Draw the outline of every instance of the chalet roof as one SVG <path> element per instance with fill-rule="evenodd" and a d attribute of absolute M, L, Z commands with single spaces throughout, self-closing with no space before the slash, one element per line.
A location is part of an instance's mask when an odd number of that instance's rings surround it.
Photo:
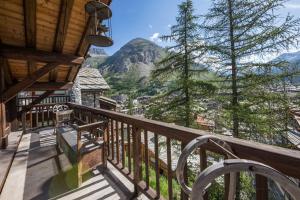
<path fill-rule="evenodd" d="M 109 86 L 100 73 L 98 69 L 86 67 L 81 69 L 80 70 L 77 78 L 81 89 L 84 90 L 107 90 L 111 88 Z"/>

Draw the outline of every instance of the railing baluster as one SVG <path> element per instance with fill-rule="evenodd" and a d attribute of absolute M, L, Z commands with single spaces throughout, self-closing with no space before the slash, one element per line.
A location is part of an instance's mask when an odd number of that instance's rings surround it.
<path fill-rule="evenodd" d="M 188 200 L 189 197 L 188 196 L 181 188 L 181 198 L 180 196 L 181 200 Z M 187 163 L 184 168 L 183 174 L 184 174 L 186 184 L 188 182 L 188 178 L 187 167 Z M 183 150 L 186 145 L 183 141 L 181 144 L 181 149 Z"/>
<path fill-rule="evenodd" d="M 108 117 L 108 121 L 107 136 L 107 149 L 108 159 L 110 159 L 110 134 L 111 130 L 110 132 L 111 127 L 110 122 L 111 124 L 111 121 Z"/>
<path fill-rule="evenodd" d="M 32 108 L 30 111 L 30 117 L 29 115 L 30 120 L 29 118 L 30 122 L 29 120 L 30 126 L 30 128 L 33 128 L 33 121 Z"/>
<path fill-rule="evenodd" d="M 160 198 L 160 174 L 159 163 L 159 159 L 158 142 L 158 134 L 155 133 L 154 136 L 154 141 L 155 145 L 154 143 L 155 149 L 155 168 L 156 180 L 155 178 L 156 182 L 156 192 L 157 198 Z"/>
<path fill-rule="evenodd" d="M 118 165 L 120 160 L 120 156 L 119 141 L 119 123 L 120 122 L 116 121 L 116 151 L 117 163 Z"/>
<path fill-rule="evenodd" d="M 200 148 L 200 155 L 199 153 L 200 157 L 200 170 L 202 171 L 206 169 L 207 167 L 207 157 L 206 150 L 204 148 Z M 207 191 L 203 198 L 204 200 L 208 200 L 209 194 L 208 196 L 208 191 Z"/>
<path fill-rule="evenodd" d="M 121 122 L 121 139 L 122 153 L 122 168 L 125 168 L 125 152 L 124 137 L 124 124 L 125 123 Z"/>
<path fill-rule="evenodd" d="M 167 163 L 168 171 L 167 175 L 168 185 L 168 192 L 169 200 L 172 200 L 173 198 L 173 194 L 172 181 L 173 177 L 172 172 L 172 166 L 171 149 L 171 142 L 170 138 L 167 137 L 167 142 L 166 140 L 167 146 Z"/>
<path fill-rule="evenodd" d="M 49 106 L 45 107 L 47 108 L 47 124 L 49 127 L 50 123 L 50 111 Z"/>
<path fill-rule="evenodd" d="M 38 127 L 39 126 L 38 121 L 39 121 L 39 117 L 38 112 L 39 114 L 39 108 L 37 107 L 35 107 L 36 121 L 36 127 Z"/>
<path fill-rule="evenodd" d="M 149 152 L 148 145 L 148 132 L 146 129 L 144 132 L 144 147 L 145 155 L 144 153 L 145 168 L 146 184 L 146 189 L 149 189 L 149 159 L 148 150 Z"/>
<path fill-rule="evenodd" d="M 130 129 L 130 125 L 128 123 L 127 125 L 127 149 L 128 153 L 127 151 L 128 157 L 128 168 L 130 174 L 131 172 L 131 140 L 130 131 L 131 133 Z"/>
<path fill-rule="evenodd" d="M 141 181 L 142 177 L 142 157 L 140 149 L 141 147 L 141 129 L 138 128 L 133 126 L 132 129 L 133 147 L 133 154 L 134 172 L 134 177 L 135 193 L 138 194 L 138 183 Z"/>
<path fill-rule="evenodd" d="M 111 158 L 113 162 L 115 158 L 114 154 L 115 155 L 114 140 L 114 120 L 111 119 Z"/>
<path fill-rule="evenodd" d="M 42 106 L 42 126 L 44 126 L 44 106 Z"/>

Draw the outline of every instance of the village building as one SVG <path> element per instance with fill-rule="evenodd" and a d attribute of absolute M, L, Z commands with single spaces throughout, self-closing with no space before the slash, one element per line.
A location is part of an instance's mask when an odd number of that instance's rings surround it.
<path fill-rule="evenodd" d="M 109 90 L 110 88 L 109 86 L 100 73 L 98 69 L 86 67 L 81 69 L 80 70 L 74 84 L 71 92 L 73 101 L 79 104 L 86 105 L 86 106 L 99 107 L 99 100 L 101 96 L 105 93 L 105 91 Z"/>

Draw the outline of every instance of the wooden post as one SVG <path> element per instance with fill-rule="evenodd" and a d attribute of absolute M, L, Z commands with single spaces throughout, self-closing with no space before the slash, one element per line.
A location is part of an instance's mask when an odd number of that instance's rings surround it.
<path fill-rule="evenodd" d="M 109 123 L 107 122 L 104 126 L 104 133 L 103 137 L 104 141 L 103 146 L 103 164 L 106 169 L 107 167 L 108 152 L 108 148 L 107 145 L 109 141 L 108 140 L 108 136 L 109 132 L 108 134 L 109 128 L 108 129 Z"/>
<path fill-rule="evenodd" d="M 255 177 L 256 181 L 256 199 L 259 200 L 263 200 L 268 199 L 268 181 L 266 177 L 260 175 L 256 175 Z"/>
<path fill-rule="evenodd" d="M 173 192 L 172 183 L 173 179 L 172 170 L 172 162 L 171 145 L 171 141 L 169 137 L 167 137 L 167 142 L 166 140 L 167 146 L 167 172 L 168 188 L 168 195 L 169 199 L 173 199 Z"/>
<path fill-rule="evenodd" d="M 22 113 L 22 126 L 23 134 L 26 134 L 26 113 Z"/>
<path fill-rule="evenodd" d="M 77 167 L 77 173 L 78 183 L 78 187 L 81 186 L 82 182 L 82 156 L 80 152 L 81 152 L 82 143 L 81 142 L 81 131 L 79 130 L 77 130 L 77 150 L 78 154 L 77 161 L 78 166 Z"/>
<path fill-rule="evenodd" d="M 3 99 L 3 98 L 0 97 L 0 149 L 5 149 L 7 145 L 6 127 L 6 112 L 5 103 Z M 4 64 L 1 62 L 0 69 L 0 91 L 2 94 L 5 90 L 6 85 L 5 82 Z M 2 57 L 1 60 L 2 61 Z"/>
<path fill-rule="evenodd" d="M 206 169 L 207 167 L 207 157 L 206 150 L 204 148 L 200 148 L 200 170 L 202 171 Z M 208 200 L 209 195 L 208 192 L 206 192 L 203 198 L 204 200 Z"/>
<path fill-rule="evenodd" d="M 189 197 L 182 189 L 181 191 L 181 195 L 180 199 L 183 200 L 188 200 L 189 198 Z M 187 166 L 186 164 L 184 168 L 184 175 L 186 184 L 188 181 Z M 186 145 L 186 144 L 182 142 L 181 147 L 182 151 Z"/>
<path fill-rule="evenodd" d="M 141 137 L 141 129 L 140 129 L 136 127 L 132 127 L 133 149 L 133 156 L 134 174 L 134 180 L 135 190 L 135 194 L 138 194 L 137 184 L 141 181 L 142 177 L 142 162 Z"/>
<path fill-rule="evenodd" d="M 0 101 L 0 143 L 1 141 L 0 145 L 0 149 L 5 149 L 7 146 L 7 141 L 8 143 L 7 138 L 8 140 L 6 133 L 6 112 L 5 105 L 4 103 Z"/>
<path fill-rule="evenodd" d="M 19 127 L 18 126 L 17 109 L 17 97 L 13 98 L 13 99 L 9 101 L 8 105 L 9 117 L 9 121 L 11 125 L 11 131 L 17 131 Z"/>

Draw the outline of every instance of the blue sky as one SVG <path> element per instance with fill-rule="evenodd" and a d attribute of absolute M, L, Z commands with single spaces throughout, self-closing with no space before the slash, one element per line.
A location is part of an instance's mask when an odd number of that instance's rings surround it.
<path fill-rule="evenodd" d="M 104 50 L 110 55 L 111 55 L 118 50 L 125 44 L 132 39 L 139 37 L 151 40 L 160 45 L 164 46 L 158 38 L 161 35 L 169 33 L 169 26 L 175 24 L 175 20 L 177 13 L 177 5 L 183 0 L 113 0 L 111 7 L 113 12 L 112 25 L 114 45 Z M 288 13 L 300 17 L 300 0 L 291 0 L 286 3 L 286 8 L 280 10 L 280 12 L 285 15 Z M 203 14 L 207 12 L 211 2 L 210 0 L 193 0 L 196 12 L 196 14 Z"/>

